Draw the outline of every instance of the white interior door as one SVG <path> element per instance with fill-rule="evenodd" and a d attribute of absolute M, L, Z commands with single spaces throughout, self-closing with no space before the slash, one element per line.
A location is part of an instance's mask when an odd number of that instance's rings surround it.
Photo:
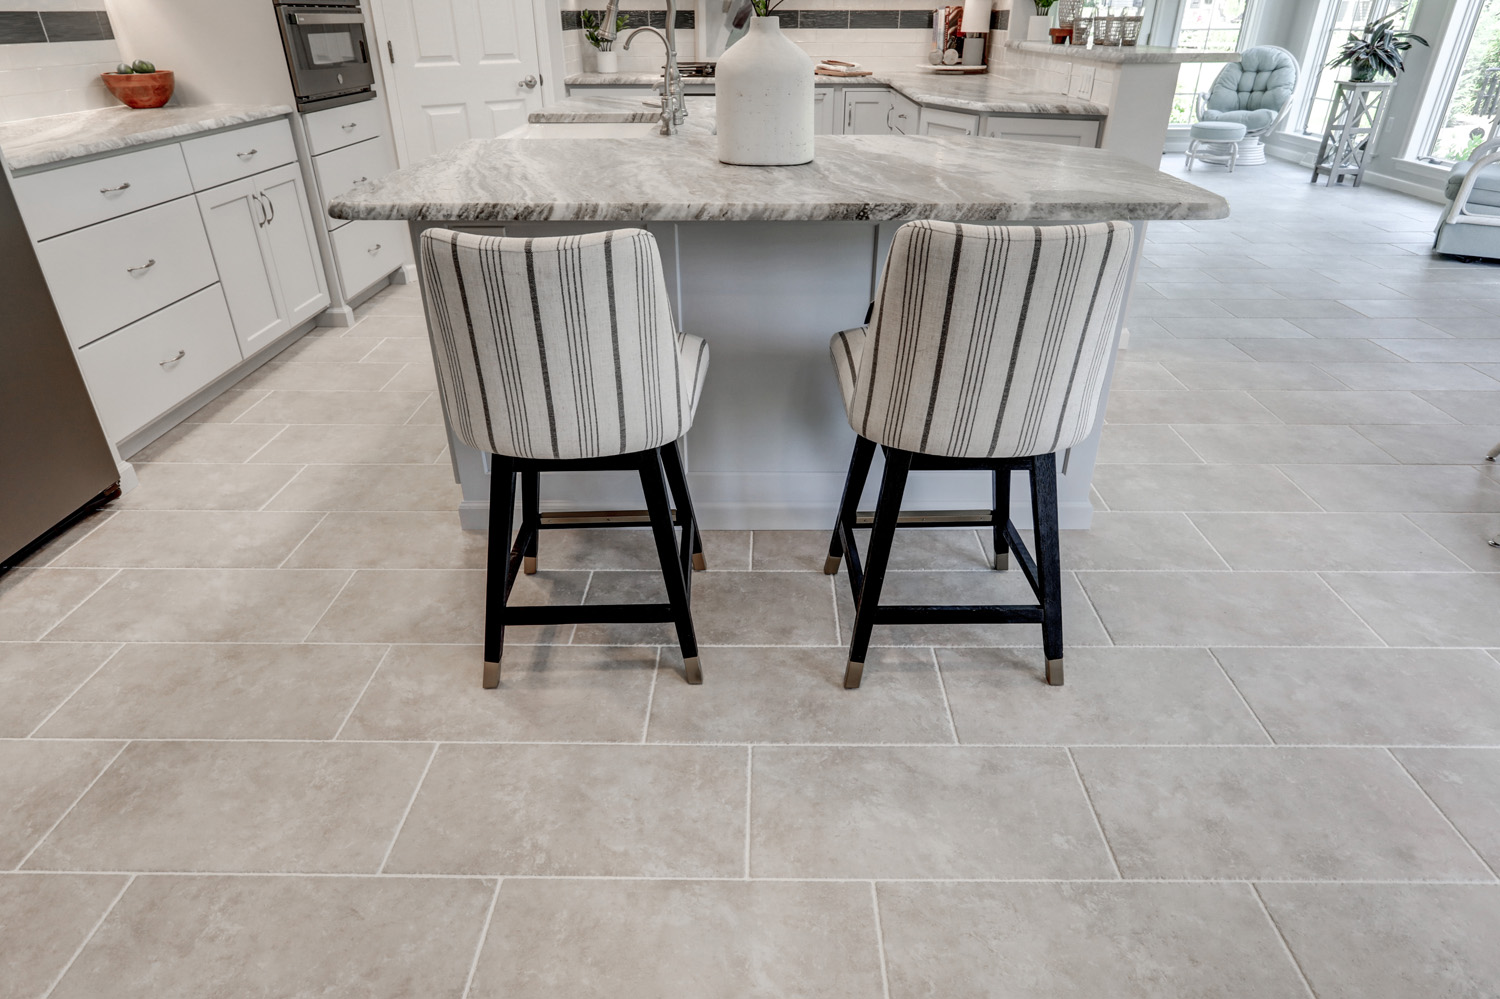
<path fill-rule="evenodd" d="M 391 92 L 393 117 L 400 120 L 402 163 L 409 163 L 439 153 L 471 138 L 490 138 L 525 123 L 529 111 L 541 108 L 540 67 L 531 0 L 378 0 L 386 35 L 384 71 Z"/>

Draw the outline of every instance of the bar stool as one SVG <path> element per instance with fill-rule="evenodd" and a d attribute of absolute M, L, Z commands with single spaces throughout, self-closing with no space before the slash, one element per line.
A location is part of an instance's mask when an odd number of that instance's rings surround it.
<path fill-rule="evenodd" d="M 492 455 L 486 593 L 483 687 L 497 688 L 506 625 L 671 621 L 676 628 L 689 684 L 702 682 L 690 603 L 692 569 L 703 567 L 701 541 L 676 443 L 693 423 L 710 355 L 705 340 L 675 331 L 656 241 L 644 230 L 628 229 L 577 236 L 528 239 L 481 236 L 433 228 L 422 233 L 421 252 L 426 304 L 442 405 L 455 437 Z M 575 519 L 549 526 L 540 516 L 540 473 L 583 470 L 630 470 L 640 476 L 669 603 L 525 607 L 506 606 L 519 569 L 535 572 L 539 532 L 546 527 L 618 526 L 618 520 Z M 518 473 L 522 484 L 522 523 L 512 546 L 510 542 Z M 683 527 L 680 545 L 674 534 L 674 521 Z M 678 511 L 673 518 L 668 488 Z"/>
<path fill-rule="evenodd" d="M 1095 423 L 1124 292 L 1134 233 L 1129 223 L 994 227 L 919 220 L 902 226 L 895 235 L 868 326 L 837 333 L 830 346 L 848 420 L 857 437 L 824 571 L 834 575 L 846 554 L 856 613 L 843 686 L 858 688 L 875 624 L 1041 623 L 1048 683 L 1063 683 L 1063 637 L 1055 455 L 1085 440 Z M 993 504 L 986 525 L 994 532 L 995 569 L 1007 569 L 1012 551 L 1038 602 L 1034 605 L 881 605 L 880 599 L 896 528 L 977 526 L 972 519 L 901 522 L 900 507 L 908 474 L 915 470 L 988 470 L 993 476 Z M 865 566 L 855 543 L 857 506 L 878 444 L 886 460 Z M 1009 517 L 1010 477 L 1014 469 L 1029 472 L 1037 555 L 1027 550 Z"/>

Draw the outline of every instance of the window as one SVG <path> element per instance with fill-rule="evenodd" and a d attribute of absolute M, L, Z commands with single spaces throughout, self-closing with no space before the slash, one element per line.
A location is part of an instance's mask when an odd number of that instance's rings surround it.
<path fill-rule="evenodd" d="M 1327 64 L 1334 58 L 1350 33 L 1358 33 L 1367 23 L 1402 8 L 1402 13 L 1396 20 L 1397 29 L 1404 29 L 1409 25 L 1415 3 L 1411 0 L 1332 0 L 1327 26 L 1314 40 L 1308 64 L 1303 71 L 1314 81 L 1307 104 L 1307 111 L 1302 128 L 1305 133 L 1321 135 L 1325 128 L 1338 81 L 1348 78 L 1348 67 L 1329 68 Z"/>
<path fill-rule="evenodd" d="M 1479 9 L 1461 56 L 1461 62 L 1446 104 L 1424 152 L 1427 159 L 1448 162 L 1464 159 L 1485 139 L 1496 137 L 1495 124 L 1500 113 L 1500 0 L 1477 0 Z"/>
<path fill-rule="evenodd" d="M 1222 51 L 1231 53 L 1237 51 L 1249 0 L 1185 0 L 1175 41 L 1177 47 L 1202 51 Z M 1171 120 L 1171 124 L 1186 125 L 1196 120 L 1196 95 L 1207 90 L 1223 66 L 1217 63 L 1184 63 L 1180 69 Z"/>

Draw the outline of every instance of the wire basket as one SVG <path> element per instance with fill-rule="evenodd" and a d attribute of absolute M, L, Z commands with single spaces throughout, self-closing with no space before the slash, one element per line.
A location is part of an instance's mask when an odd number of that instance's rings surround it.
<path fill-rule="evenodd" d="M 1100 46 L 1118 46 L 1122 44 L 1124 15 L 1102 15 L 1095 18 L 1093 28 L 1094 44 Z"/>
<path fill-rule="evenodd" d="M 1122 16 L 1122 32 L 1120 44 L 1124 46 L 1137 46 L 1144 21 L 1143 15 L 1135 14 Z"/>
<path fill-rule="evenodd" d="M 1058 27 L 1064 27 L 1073 26 L 1080 11 L 1084 5 L 1084 0 L 1058 0 L 1056 5 L 1058 10 Z"/>
<path fill-rule="evenodd" d="M 1071 37 L 1071 44 L 1085 46 L 1090 43 L 1095 17 L 1091 14 L 1078 14 L 1075 18 L 1073 24 L 1073 33 Z"/>

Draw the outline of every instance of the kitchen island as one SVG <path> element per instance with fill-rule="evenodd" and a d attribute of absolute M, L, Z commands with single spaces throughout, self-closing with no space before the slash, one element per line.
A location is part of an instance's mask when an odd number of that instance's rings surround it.
<path fill-rule="evenodd" d="M 408 220 L 414 239 L 431 226 L 517 236 L 545 236 L 641 225 L 657 236 L 680 327 L 710 341 L 712 359 L 703 399 L 684 451 L 695 502 L 705 528 L 813 529 L 830 527 L 854 438 L 843 413 L 827 349 L 832 333 L 862 323 L 895 228 L 909 219 L 1043 224 L 1118 219 L 1135 223 L 1137 257 L 1147 221 L 1163 219 L 1213 219 L 1228 216 L 1227 203 L 1216 195 L 1110 152 L 976 137 L 819 136 L 813 163 L 772 169 L 718 164 L 712 135 L 687 133 L 626 138 L 509 138 L 479 140 L 350 191 L 330 205 L 335 218 Z M 614 509 L 641 505 L 633 483 L 604 473 L 570 473 L 544 488 L 544 509 Z M 990 505 L 986 473 L 929 473 L 916 477 L 906 496 L 910 509 L 978 509 Z M 1063 528 L 1087 528 L 1092 517 L 1089 489 L 1099 441 L 1099 427 L 1060 462 L 1059 501 Z M 485 457 L 455 442 L 454 464 L 463 488 L 462 523 L 478 530 L 486 525 L 489 492 Z M 1025 490 L 1017 489 L 1017 517 L 1023 515 Z"/>

